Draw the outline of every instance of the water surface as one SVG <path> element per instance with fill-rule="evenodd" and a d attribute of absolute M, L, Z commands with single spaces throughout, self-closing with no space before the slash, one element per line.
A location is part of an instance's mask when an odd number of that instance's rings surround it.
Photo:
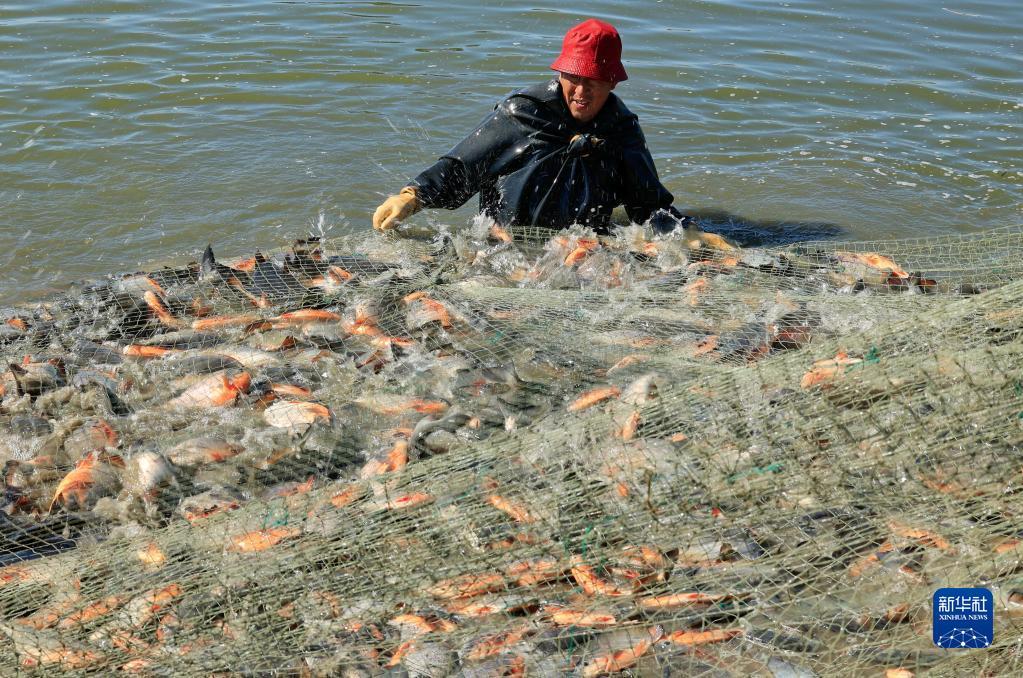
<path fill-rule="evenodd" d="M 622 31 L 629 80 L 616 91 L 640 117 L 663 180 L 682 209 L 797 237 L 802 233 L 864 239 L 970 232 L 1020 224 L 1023 175 L 1019 166 L 1023 133 L 1023 7 L 1018 0 L 970 0 L 948 4 L 877 0 L 856 3 L 736 1 L 503 3 L 493 7 L 457 0 L 424 3 L 164 0 L 160 2 L 37 0 L 0 4 L 0 303 L 37 299 L 81 278 L 195 258 L 208 241 L 226 255 L 279 246 L 310 230 L 364 229 L 376 204 L 457 142 L 510 90 L 546 79 L 565 29 L 589 15 L 608 19 Z M 462 210 L 432 212 L 417 218 L 462 226 L 474 211 L 475 200 Z"/>

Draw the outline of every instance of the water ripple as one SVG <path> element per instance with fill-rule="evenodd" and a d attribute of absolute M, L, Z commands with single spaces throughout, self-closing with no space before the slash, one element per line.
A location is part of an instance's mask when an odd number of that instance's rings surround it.
<path fill-rule="evenodd" d="M 965 0 L 947 8 L 906 0 L 879 0 L 832 6 L 809 0 L 688 0 L 670 3 L 564 2 L 527 8 L 443 0 L 434 3 L 168 0 L 163 2 L 37 0 L 5 3 L 0 48 L 0 240 L 0 302 L 25 299 L 82 277 L 193 256 L 211 239 L 225 252 L 284 243 L 322 213 L 329 222 L 365 228 L 379 197 L 395 190 L 461 138 L 509 90 L 545 79 L 565 28 L 591 14 L 616 22 L 624 37 L 628 80 L 617 91 L 640 116 L 663 179 L 682 209 L 722 211 L 754 218 L 836 224 L 849 237 L 875 238 L 976 230 L 1019 223 L 1023 181 L 1020 166 L 1023 111 L 1019 0 Z M 471 206 L 433 216 L 460 225 L 472 212 Z"/>

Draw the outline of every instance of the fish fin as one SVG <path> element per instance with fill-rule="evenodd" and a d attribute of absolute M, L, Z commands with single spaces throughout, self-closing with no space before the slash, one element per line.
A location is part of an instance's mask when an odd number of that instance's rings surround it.
<path fill-rule="evenodd" d="M 17 396 L 24 396 L 27 392 L 24 388 L 21 378 L 27 374 L 27 371 L 19 365 L 15 363 L 9 363 L 9 368 L 15 381 Z"/>
<path fill-rule="evenodd" d="M 203 277 L 211 275 L 217 271 L 217 263 L 210 243 L 208 244 L 203 253 L 200 265 L 200 277 Z"/>

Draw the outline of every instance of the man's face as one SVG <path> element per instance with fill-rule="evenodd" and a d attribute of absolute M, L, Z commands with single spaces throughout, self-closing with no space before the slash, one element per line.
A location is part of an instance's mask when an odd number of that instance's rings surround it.
<path fill-rule="evenodd" d="M 561 72 L 559 76 L 559 80 L 565 101 L 570 113 L 575 120 L 585 123 L 593 119 L 603 107 L 615 85 L 610 82 L 596 80 Z"/>

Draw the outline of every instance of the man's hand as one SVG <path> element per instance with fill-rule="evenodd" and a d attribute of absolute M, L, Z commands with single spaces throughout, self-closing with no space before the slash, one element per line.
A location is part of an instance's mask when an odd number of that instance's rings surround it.
<path fill-rule="evenodd" d="M 414 187 L 406 186 L 399 194 L 390 197 L 375 210 L 372 221 L 374 230 L 388 230 L 393 228 L 400 222 L 418 212 L 421 207 Z"/>

